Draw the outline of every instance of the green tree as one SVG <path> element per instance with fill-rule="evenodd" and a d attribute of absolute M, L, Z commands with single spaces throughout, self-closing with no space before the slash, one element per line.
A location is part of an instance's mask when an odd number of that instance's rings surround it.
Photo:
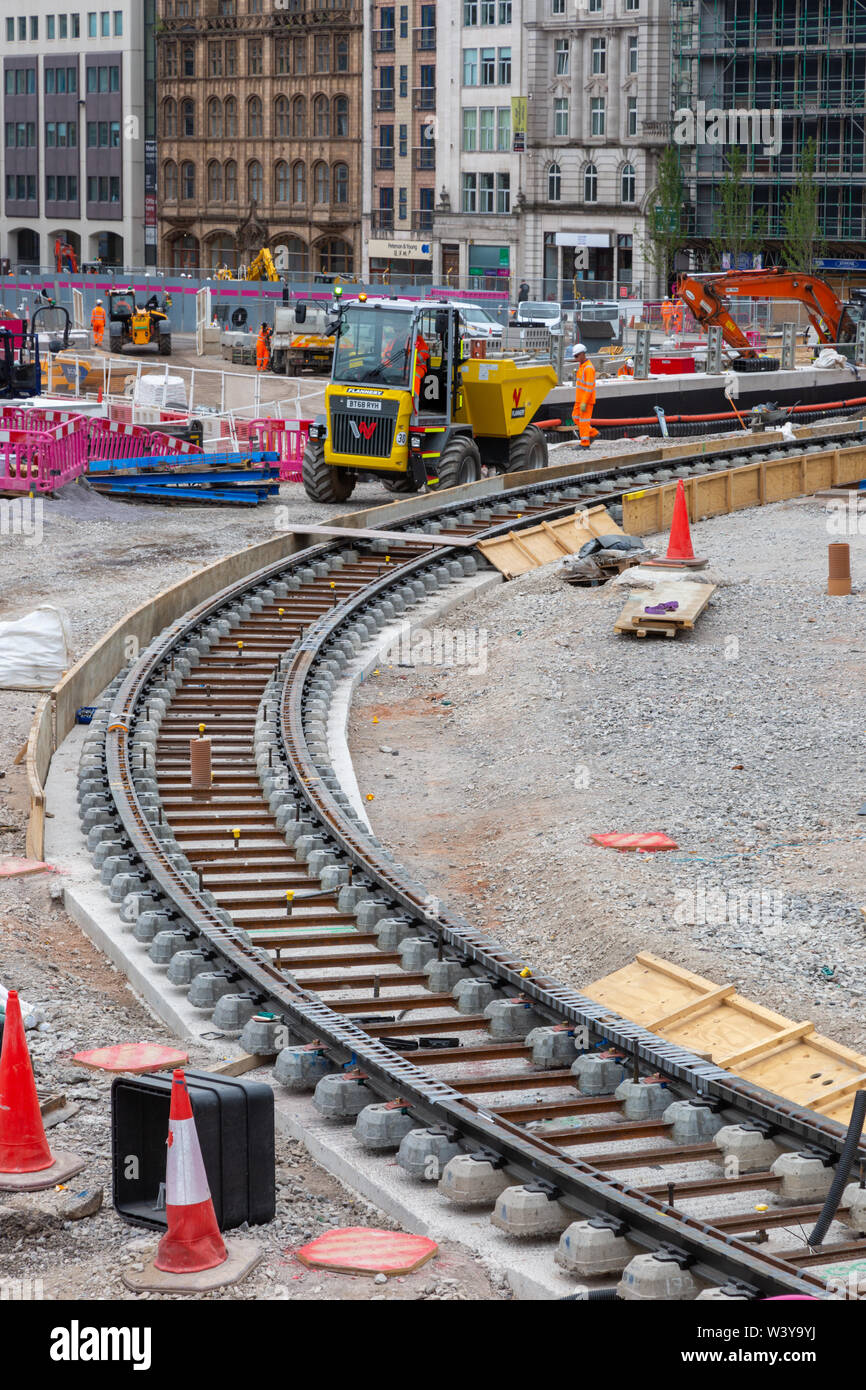
<path fill-rule="evenodd" d="M 650 202 L 648 222 L 648 255 L 662 281 L 662 291 L 667 294 L 672 281 L 675 254 L 685 245 L 687 226 L 686 194 L 676 148 L 672 145 L 665 149 L 659 161 L 657 182 L 654 196 Z"/>
<path fill-rule="evenodd" d="M 744 254 L 758 252 L 766 234 L 766 214 L 764 209 L 753 210 L 752 187 L 744 181 L 746 158 L 741 148 L 734 145 L 728 157 L 728 170 L 718 188 L 718 199 L 714 213 L 714 233 L 710 243 L 713 269 L 721 269 L 723 253 L 731 254 L 733 267 L 737 266 L 739 257 Z"/>
<path fill-rule="evenodd" d="M 824 242 L 820 227 L 818 186 L 814 180 L 817 150 L 814 138 L 810 138 L 801 149 L 799 173 L 796 181 L 786 196 L 782 211 L 782 242 L 781 253 L 784 264 L 790 269 L 811 272 L 815 258 L 822 254 Z"/>

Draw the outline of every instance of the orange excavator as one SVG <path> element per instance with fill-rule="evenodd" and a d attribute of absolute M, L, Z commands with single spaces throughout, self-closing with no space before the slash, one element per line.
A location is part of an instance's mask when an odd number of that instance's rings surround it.
<path fill-rule="evenodd" d="M 78 273 L 78 264 L 75 251 L 71 243 L 59 237 L 55 241 L 54 248 L 55 256 L 56 272 L 60 273 L 65 270 L 74 273 Z"/>
<path fill-rule="evenodd" d="M 765 300 L 790 300 L 802 303 L 820 342 L 834 344 L 853 342 L 856 336 L 856 320 L 827 283 L 809 274 L 775 268 L 702 274 L 684 275 L 679 280 L 679 293 L 698 323 L 705 326 L 720 325 L 726 343 L 747 358 L 761 355 L 730 315 L 727 300 L 734 296 Z"/>

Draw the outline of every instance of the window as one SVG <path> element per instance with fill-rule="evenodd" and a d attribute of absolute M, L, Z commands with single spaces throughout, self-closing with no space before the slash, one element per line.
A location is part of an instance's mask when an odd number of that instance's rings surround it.
<path fill-rule="evenodd" d="M 512 23 L 512 0 L 499 0 L 499 24 L 506 25 Z"/>
<path fill-rule="evenodd" d="M 477 147 L 477 108 L 463 108 L 462 119 L 462 149 L 467 152 L 474 152 Z"/>
<path fill-rule="evenodd" d="M 635 75 L 638 71 L 638 36 L 629 36 L 628 41 L 628 72 Z"/>
<path fill-rule="evenodd" d="M 110 12 L 100 12 L 100 35 L 105 38 L 110 37 Z"/>
<path fill-rule="evenodd" d="M 588 0 L 588 13 L 600 13 L 602 10 L 603 0 Z"/>
<path fill-rule="evenodd" d="M 237 201 L 237 165 L 235 161 L 231 160 L 226 162 L 224 169 L 224 179 L 225 201 L 228 203 L 233 203 Z"/>
<path fill-rule="evenodd" d="M 626 11 L 639 11 L 639 0 L 626 0 L 625 7 Z"/>
<path fill-rule="evenodd" d="M 174 161 L 167 161 L 163 168 L 163 196 L 166 201 L 176 201 L 178 193 L 178 175 L 177 166 Z M 88 200 L 95 201 L 88 187 Z M 89 186 L 92 179 L 88 179 Z"/>
<path fill-rule="evenodd" d="M 548 173 L 548 200 L 552 202 L 557 202 L 561 200 L 561 170 L 558 164 L 554 163 L 549 166 Z"/>
<path fill-rule="evenodd" d="M 380 52 L 393 52 L 395 48 L 395 12 L 393 6 L 380 8 L 379 17 L 380 26 L 378 36 L 378 47 Z"/>
<path fill-rule="evenodd" d="M 264 191 L 264 184 L 263 165 L 258 161 L 253 161 L 248 165 L 247 176 L 247 201 L 259 203 L 263 201 Z"/>
<path fill-rule="evenodd" d="M 195 49 L 193 45 L 185 44 L 182 50 L 182 62 L 183 74 L 186 78 L 195 76 Z"/>
<path fill-rule="evenodd" d="M 605 98 L 591 98 L 591 134 L 594 136 L 603 136 L 605 133 Z"/>
<path fill-rule="evenodd" d="M 76 39 L 80 37 L 80 17 L 78 13 L 73 13 L 71 17 L 71 36 Z"/>
<path fill-rule="evenodd" d="M 408 128 L 406 124 L 399 125 L 399 153 L 401 158 L 406 158 L 408 151 Z"/>
<path fill-rule="evenodd" d="M 636 136 L 637 132 L 637 97 L 628 97 L 627 102 L 627 134 L 630 136 Z"/>
<path fill-rule="evenodd" d="M 112 121 L 109 127 L 109 146 L 112 148 L 120 148 L 120 121 Z M 70 143 L 75 143 L 71 139 Z"/>
<path fill-rule="evenodd" d="M 394 68 L 389 66 L 379 68 L 379 88 L 376 94 L 376 108 L 380 110 L 393 110 L 395 102 L 394 97 Z"/>
<path fill-rule="evenodd" d="M 378 147 L 376 153 L 376 167 L 381 170 L 394 168 L 394 125 L 384 125 L 379 127 L 378 136 Z"/>
<path fill-rule="evenodd" d="M 208 103 L 208 133 L 210 138 L 217 139 L 222 138 L 223 132 L 223 112 L 222 103 L 216 98 L 211 98 Z"/>
<path fill-rule="evenodd" d="M 275 165 L 274 188 L 274 202 L 288 204 L 290 196 L 290 174 L 289 165 L 284 161 L 280 161 Z"/>
<path fill-rule="evenodd" d="M 596 38 L 591 39 L 591 71 L 593 75 L 603 75 L 606 71 L 606 38 Z"/>
<path fill-rule="evenodd" d="M 314 71 L 318 73 L 328 73 L 330 69 L 331 46 L 330 35 L 316 35 L 314 42 Z"/>
<path fill-rule="evenodd" d="M 26 35 L 27 29 L 26 22 L 26 18 L 22 17 L 19 17 L 18 22 L 18 38 L 22 41 L 26 40 Z"/>
<path fill-rule="evenodd" d="M 408 37 L 408 5 L 400 5 L 400 35 L 403 39 Z"/>
<path fill-rule="evenodd" d="M 290 40 L 285 38 L 275 40 L 274 63 L 274 69 L 277 75 L 285 75 L 291 73 L 291 51 Z"/>
<path fill-rule="evenodd" d="M 181 104 L 181 123 L 182 133 L 185 138 L 192 138 L 195 134 L 195 121 L 194 104 L 191 99 L 185 99 Z"/>
<path fill-rule="evenodd" d="M 284 138 L 290 136 L 290 113 L 289 102 L 285 96 L 279 96 L 276 100 L 274 106 L 274 130 L 276 136 Z"/>
<path fill-rule="evenodd" d="M 39 35 L 39 21 L 38 16 L 30 16 L 30 40 L 37 40 Z M 65 37 L 65 30 L 66 16 L 61 16 L 61 37 Z"/>
<path fill-rule="evenodd" d="M 569 132 L 569 103 L 568 98 L 554 98 L 553 106 L 554 112 L 554 136 L 567 136 Z"/>
<path fill-rule="evenodd" d="M 334 133 L 335 137 L 347 137 L 349 133 L 349 104 L 347 96 L 336 96 L 334 100 L 332 106 Z"/>
<path fill-rule="evenodd" d="M 176 102 L 170 98 L 163 103 L 163 133 L 166 138 L 174 138 L 177 134 L 177 107 Z M 89 123 L 89 125 L 93 125 L 95 130 L 95 123 Z"/>
<path fill-rule="evenodd" d="M 15 36 L 15 27 L 14 18 L 7 18 L 6 23 L 6 39 L 7 43 L 14 42 Z M 8 178 L 7 180 L 7 195 L 8 193 Z"/>
<path fill-rule="evenodd" d="M 493 25 L 496 21 L 496 0 L 480 0 L 480 21 L 482 25 Z"/>
<path fill-rule="evenodd" d="M 321 161 L 314 166 L 314 202 L 318 205 L 327 205 L 330 201 L 330 171 L 328 165 Z"/>
<path fill-rule="evenodd" d="M 93 38 L 97 38 L 97 16 L 95 12 L 88 12 L 87 19 L 87 25 L 88 37 Z"/>
<path fill-rule="evenodd" d="M 498 63 L 498 79 L 499 85 L 510 85 L 511 81 L 512 67 L 511 47 L 499 48 Z"/>
<path fill-rule="evenodd" d="M 407 190 L 404 186 L 398 189 L 398 219 L 404 221 L 407 219 L 408 202 L 407 195 Z"/>
<path fill-rule="evenodd" d="M 480 52 L 480 77 L 481 85 L 494 85 L 496 80 L 496 72 L 495 49 L 491 48 L 483 48 Z"/>
<path fill-rule="evenodd" d="M 473 27 L 478 25 L 478 0 L 464 0 L 463 13 L 463 23 L 465 27 Z"/>
<path fill-rule="evenodd" d="M 223 172 L 222 165 L 217 161 L 211 161 L 208 165 L 208 202 L 222 202 L 223 198 Z"/>
<path fill-rule="evenodd" d="M 464 173 L 462 180 L 462 211 L 465 213 L 475 213 L 477 210 L 477 175 L 473 173 Z"/>
<path fill-rule="evenodd" d="M 306 99 L 301 96 L 293 98 L 292 107 L 292 133 L 294 138 L 304 138 L 306 131 Z"/>
<path fill-rule="evenodd" d="M 258 97 L 251 97 L 247 106 L 247 135 L 253 137 L 259 137 L 263 135 L 263 115 L 262 100 Z"/>
<path fill-rule="evenodd" d="M 313 106 L 314 116 L 314 132 L 317 137 L 328 137 L 330 133 L 329 99 L 321 93 L 314 100 Z"/>
<path fill-rule="evenodd" d="M 468 49 L 463 51 L 463 86 L 475 86 L 478 82 L 478 49 Z"/>
<path fill-rule="evenodd" d="M 399 90 L 400 96 L 404 98 L 408 96 L 408 65 L 400 65 L 399 72 Z"/>
<path fill-rule="evenodd" d="M 225 133 L 226 137 L 231 138 L 236 137 L 237 133 L 237 106 L 235 98 L 229 96 L 224 103 L 224 113 Z"/>
<path fill-rule="evenodd" d="M 339 205 L 347 205 L 349 201 L 349 172 L 347 164 L 339 163 L 333 169 L 333 201 Z"/>
<path fill-rule="evenodd" d="M 195 166 L 192 162 L 188 161 L 181 164 L 181 196 L 184 201 L 193 201 L 195 198 Z"/>
<path fill-rule="evenodd" d="M 68 16 L 64 14 L 58 16 L 58 37 L 62 40 L 68 37 Z M 35 36 L 32 31 L 32 21 L 31 24 L 31 38 Z"/>
<path fill-rule="evenodd" d="M 584 201 L 587 203 L 593 203 L 597 201 L 597 169 L 593 164 L 589 164 L 585 167 L 584 174 Z"/>
<path fill-rule="evenodd" d="M 338 36 L 335 40 L 335 71 L 339 73 L 349 71 L 349 42 L 347 36 Z"/>
<path fill-rule="evenodd" d="M 162 70 L 165 77 L 177 77 L 177 49 L 175 43 L 165 45 L 162 51 Z"/>
<path fill-rule="evenodd" d="M 46 37 L 49 41 L 55 39 L 55 15 L 48 15 L 46 18 Z"/>
<path fill-rule="evenodd" d="M 248 73 L 251 75 L 261 75 L 263 71 L 263 44 L 261 39 L 252 39 L 248 41 L 247 53 Z"/>
<path fill-rule="evenodd" d="M 511 151 L 511 110 L 509 106 L 497 108 L 497 150 L 502 151 Z"/>
<path fill-rule="evenodd" d="M 554 71 L 557 76 L 565 76 L 569 74 L 570 45 L 568 38 L 555 40 L 555 49 L 554 47 L 555 59 Z"/>
<path fill-rule="evenodd" d="M 564 15 L 566 11 L 566 0 L 551 0 L 551 13 L 554 15 Z"/>
<path fill-rule="evenodd" d="M 306 56 L 307 50 L 305 37 L 293 39 L 294 61 L 294 69 L 295 75 L 304 75 L 306 72 Z"/>
<path fill-rule="evenodd" d="M 303 161 L 297 161 L 292 168 L 292 201 L 296 204 L 304 204 L 306 201 L 306 168 Z"/>
<path fill-rule="evenodd" d="M 113 14 L 113 32 L 116 37 L 122 36 L 123 32 L 123 15 L 121 10 L 115 10 Z"/>
<path fill-rule="evenodd" d="M 626 204 L 635 203 L 636 193 L 636 175 L 634 166 L 628 163 L 623 166 L 621 177 L 621 201 Z"/>
<path fill-rule="evenodd" d="M 379 190 L 379 209 L 378 220 L 380 228 L 385 229 L 393 228 L 394 222 L 393 201 L 393 188 L 382 186 Z"/>
<path fill-rule="evenodd" d="M 478 212 L 482 214 L 492 213 L 494 211 L 495 177 L 493 173 L 482 173 L 478 176 L 479 186 Z"/>
<path fill-rule="evenodd" d="M 235 40 L 226 41 L 224 50 L 225 64 L 225 71 L 227 76 L 233 76 L 237 74 L 237 44 Z"/>
<path fill-rule="evenodd" d="M 213 42 L 208 45 L 209 74 L 213 77 L 221 76 L 223 71 L 223 53 L 222 44 L 218 42 L 214 43 Z"/>
<path fill-rule="evenodd" d="M 510 173 L 500 173 L 496 175 L 496 210 L 497 214 L 506 214 L 510 213 Z"/>
<path fill-rule="evenodd" d="M 481 108 L 479 114 L 479 148 L 481 152 L 492 152 L 495 147 L 495 108 Z"/>

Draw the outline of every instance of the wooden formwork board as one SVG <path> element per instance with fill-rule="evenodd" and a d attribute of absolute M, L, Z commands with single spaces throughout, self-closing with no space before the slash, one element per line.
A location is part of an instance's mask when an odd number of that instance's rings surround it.
<path fill-rule="evenodd" d="M 651 631 L 661 632 L 674 637 L 677 631 L 693 629 L 698 618 L 704 610 L 717 586 L 686 580 L 660 582 L 653 589 L 627 601 L 614 626 L 614 631 L 619 634 L 626 633 L 642 636 Z M 675 611 L 664 614 L 650 614 L 645 611 L 647 606 L 654 606 L 666 601 L 676 601 L 679 606 Z"/>
<path fill-rule="evenodd" d="M 683 480 L 690 520 L 694 522 L 733 511 L 815 493 L 823 489 L 856 483 L 866 476 L 866 445 L 860 443 L 851 447 L 830 449 L 814 454 L 789 455 L 714 473 L 699 475 Z M 665 483 L 656 488 L 647 488 L 626 493 L 623 498 L 623 528 L 628 534 L 641 535 L 664 531 L 670 526 L 677 483 Z"/>
<path fill-rule="evenodd" d="M 855 1091 L 866 1086 L 866 1057 L 816 1033 L 812 1022 L 796 1022 L 740 995 L 733 984 L 720 985 L 650 953 L 641 953 L 629 964 L 583 989 L 588 997 L 669 1040 L 704 1056 L 749 1082 L 843 1124 L 849 1121 Z"/>
<path fill-rule="evenodd" d="M 623 534 L 622 528 L 612 520 L 604 506 L 597 504 L 585 509 L 577 509 L 573 514 L 523 530 L 478 543 L 478 547 L 489 561 L 507 578 L 513 578 L 566 556 L 577 553 L 586 542 L 603 535 Z"/>

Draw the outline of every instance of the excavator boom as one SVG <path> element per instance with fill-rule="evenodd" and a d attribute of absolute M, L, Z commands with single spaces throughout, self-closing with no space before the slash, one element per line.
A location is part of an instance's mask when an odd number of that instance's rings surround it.
<path fill-rule="evenodd" d="M 856 329 L 851 317 L 830 286 L 815 276 L 775 267 L 764 270 L 748 270 L 682 276 L 679 282 L 679 293 L 699 323 L 704 326 L 719 325 L 726 342 L 745 356 L 759 355 L 729 313 L 728 300 L 734 296 L 766 300 L 792 300 L 803 304 L 810 322 L 822 343 L 848 343 L 855 339 Z"/>

